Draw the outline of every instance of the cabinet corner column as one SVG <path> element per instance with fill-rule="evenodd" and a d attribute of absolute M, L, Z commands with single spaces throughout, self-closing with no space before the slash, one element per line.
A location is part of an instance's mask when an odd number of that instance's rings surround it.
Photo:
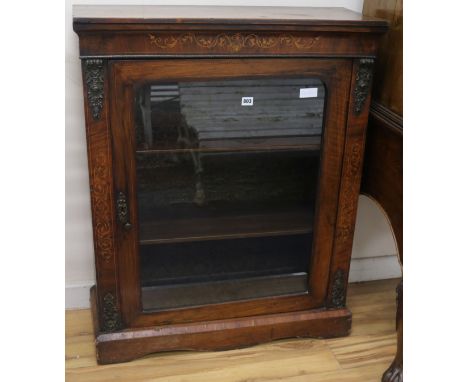
<path fill-rule="evenodd" d="M 84 94 L 84 101 L 87 141 L 89 175 L 94 242 L 96 273 L 96 306 L 98 314 L 98 330 L 102 332 L 110 332 L 121 328 L 121 319 L 119 295 L 117 285 L 117 266 L 115 244 L 115 210 L 112 169 L 112 155 L 110 135 L 109 106 L 109 85 L 107 65 L 107 60 L 92 58 L 83 58 L 82 67 Z"/>
<path fill-rule="evenodd" d="M 353 60 L 351 85 L 350 89 L 344 153 L 335 234 L 333 254 L 331 261 L 327 299 L 327 306 L 331 308 L 341 308 L 345 306 L 348 280 L 352 251 L 352 247 L 361 181 L 361 173 L 364 155 L 365 137 L 369 110 L 374 58 L 361 58 Z"/>

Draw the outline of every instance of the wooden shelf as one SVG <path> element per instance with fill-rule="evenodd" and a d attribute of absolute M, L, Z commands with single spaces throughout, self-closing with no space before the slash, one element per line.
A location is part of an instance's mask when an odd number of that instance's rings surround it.
<path fill-rule="evenodd" d="M 174 219 L 140 223 L 140 244 L 145 245 L 210 240 L 279 236 L 311 233 L 313 225 L 313 214 L 309 211 L 295 209 L 291 211 L 274 213 L 267 213 L 231 216 L 202 217 L 186 219 Z"/>
<path fill-rule="evenodd" d="M 267 152 L 274 151 L 320 151 L 321 147 L 321 136 L 308 137 L 307 135 L 302 137 L 272 138 L 267 140 L 263 139 L 214 139 L 202 142 L 199 147 L 189 148 L 179 148 L 168 146 L 162 146 L 152 149 L 137 148 L 136 154 L 146 154 L 196 152 L 204 153 L 217 152 L 259 152 L 263 151 Z"/>

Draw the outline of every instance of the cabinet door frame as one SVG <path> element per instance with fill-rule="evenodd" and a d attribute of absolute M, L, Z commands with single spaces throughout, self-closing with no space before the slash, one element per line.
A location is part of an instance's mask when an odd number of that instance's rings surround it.
<path fill-rule="evenodd" d="M 326 307 L 331 301 L 337 269 L 344 273 L 344 281 L 347 280 L 352 240 L 346 244 L 342 233 L 337 235 L 337 222 L 340 218 L 338 208 L 340 203 L 357 204 L 359 183 L 356 195 L 340 196 L 343 180 L 348 175 L 343 173 L 343 158 L 346 150 L 352 156 L 357 146 L 347 147 L 351 143 L 347 136 L 347 126 L 354 121 L 348 114 L 352 98 L 351 85 L 355 78 L 353 59 L 281 58 L 240 58 L 236 59 L 212 58 L 206 59 L 115 60 L 109 61 L 110 115 L 113 167 L 114 194 L 125 193 L 127 197 L 129 219 L 134 228 L 127 230 L 121 225 L 116 223 L 115 234 L 116 258 L 119 299 L 123 327 L 142 327 L 169 324 L 224 319 L 296 311 Z M 320 171 L 315 213 L 313 249 L 309 273 L 309 293 L 301 295 L 268 297 L 254 300 L 221 303 L 198 307 L 181 308 L 154 312 L 142 312 L 139 273 L 137 199 L 133 110 L 134 84 L 149 81 L 172 81 L 216 78 L 221 79 L 263 76 L 299 76 L 317 77 L 325 83 L 326 93 Z M 352 168 L 347 170 L 354 178 L 350 180 L 354 188 L 360 173 L 360 164 L 358 159 L 359 172 L 355 174 L 356 163 L 351 164 Z M 342 241 L 338 260 L 333 256 L 338 240 Z M 354 230 L 355 215 L 351 220 L 351 229 Z M 355 139 L 363 129 L 359 128 Z"/>

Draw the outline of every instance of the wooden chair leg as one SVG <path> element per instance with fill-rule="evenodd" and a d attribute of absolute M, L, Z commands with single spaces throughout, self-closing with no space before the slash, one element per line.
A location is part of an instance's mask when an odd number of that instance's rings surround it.
<path fill-rule="evenodd" d="M 397 315 L 396 319 L 397 329 L 397 350 L 395 358 L 393 362 L 389 368 L 385 372 L 382 377 L 382 382 L 403 382 L 403 281 L 401 281 L 397 288 Z"/>

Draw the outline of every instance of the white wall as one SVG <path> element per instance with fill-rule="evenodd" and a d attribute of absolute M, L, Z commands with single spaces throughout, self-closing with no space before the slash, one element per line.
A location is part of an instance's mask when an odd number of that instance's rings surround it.
<path fill-rule="evenodd" d="M 363 0 L 289 0 L 246 1 L 232 0 L 202 1 L 193 0 L 177 1 L 121 1 L 115 0 L 73 1 L 67 0 L 65 20 L 66 52 L 66 131 L 65 135 L 66 165 L 66 308 L 88 307 L 89 288 L 95 281 L 89 190 L 81 76 L 77 36 L 72 29 L 72 4 L 174 4 L 209 5 L 229 5 L 312 6 L 345 7 L 361 13 Z M 400 275 L 395 246 L 388 224 L 382 214 L 368 198 L 360 197 L 359 207 L 350 277 L 351 281 L 357 281 L 395 277 Z"/>

